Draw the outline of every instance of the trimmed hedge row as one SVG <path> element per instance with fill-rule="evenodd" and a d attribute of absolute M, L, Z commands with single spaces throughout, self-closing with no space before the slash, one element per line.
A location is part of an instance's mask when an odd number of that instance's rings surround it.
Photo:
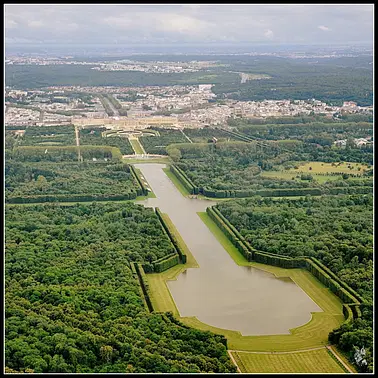
<path fill-rule="evenodd" d="M 303 259 L 296 259 L 288 257 L 283 257 L 277 256 L 273 254 L 260 252 L 255 252 L 254 254 L 255 258 L 254 261 L 261 263 L 280 267 L 289 269 L 294 268 L 301 268 L 305 267 L 305 263 Z"/>
<path fill-rule="evenodd" d="M 348 324 L 352 322 L 353 320 L 353 315 L 351 307 L 347 304 L 343 304 L 342 306 L 343 310 L 343 314 L 345 318 L 344 324 Z"/>
<path fill-rule="evenodd" d="M 342 300 L 348 306 L 343 308 L 344 316 L 355 318 L 361 317 L 361 312 L 359 305 L 364 302 L 363 298 L 335 275 L 330 269 L 313 257 L 309 258 L 303 257 L 293 258 L 285 256 L 272 254 L 254 250 L 250 245 L 235 228 L 220 212 L 216 207 L 208 207 L 206 210 L 210 217 L 226 235 L 229 239 L 248 260 L 281 267 L 286 268 L 305 268 Z M 242 250 L 238 248 L 239 244 L 244 246 Z"/>
<path fill-rule="evenodd" d="M 200 190 L 205 196 L 213 198 L 240 198 L 256 196 L 267 197 L 279 197 L 283 196 L 287 197 L 294 196 L 304 196 L 309 195 L 316 196 L 327 195 L 350 194 L 369 194 L 373 191 L 371 186 L 355 186 L 353 187 L 345 187 L 323 188 L 298 188 L 278 189 L 246 190 L 217 190 L 206 188 L 200 188 Z"/>
<path fill-rule="evenodd" d="M 167 234 L 175 248 L 180 259 L 182 264 L 185 264 L 187 260 L 187 255 L 186 257 L 185 251 L 182 250 L 181 246 L 176 237 L 176 236 L 169 226 L 165 221 L 159 208 L 155 207 L 155 211 L 163 227 L 163 228 Z"/>
<path fill-rule="evenodd" d="M 353 289 L 343 281 L 333 272 L 326 266 L 314 257 L 310 257 L 311 260 L 321 268 L 333 279 L 340 284 L 341 288 L 342 287 L 350 293 L 356 298 L 358 302 L 363 303 L 365 299 L 361 296 Z"/>
<path fill-rule="evenodd" d="M 153 262 L 154 272 L 159 273 L 164 271 L 180 263 L 179 255 L 175 253 L 161 260 L 159 258 L 159 262 L 158 260 Z"/>
<path fill-rule="evenodd" d="M 308 257 L 306 260 L 307 264 L 306 265 L 307 269 L 327 287 L 331 289 L 331 291 L 337 295 L 343 302 L 348 304 L 352 303 L 361 304 L 350 292 L 345 289 L 324 270 L 310 259 Z"/>
<path fill-rule="evenodd" d="M 191 194 L 195 194 L 196 191 L 198 195 L 198 187 L 194 187 L 187 177 L 187 176 L 182 174 L 175 165 L 170 165 L 170 170 L 182 184 L 188 191 Z"/>
<path fill-rule="evenodd" d="M 253 252 L 249 251 L 247 247 L 243 242 L 231 229 L 218 215 L 214 210 L 215 209 L 211 207 L 207 207 L 206 211 L 209 216 L 226 235 L 229 239 L 248 261 L 252 261 L 253 259 Z"/>
<path fill-rule="evenodd" d="M 199 187 L 196 186 L 193 182 L 187 175 L 180 167 L 175 165 L 175 167 L 177 170 L 183 177 L 193 188 L 193 194 L 199 194 Z"/>
<path fill-rule="evenodd" d="M 373 187 L 371 186 L 355 186 L 351 187 L 337 187 L 326 189 L 324 190 L 324 194 L 335 194 L 333 195 L 342 194 L 369 194 L 373 192 Z"/>
<path fill-rule="evenodd" d="M 147 188 L 141 179 L 138 173 L 133 165 L 130 165 L 130 170 L 141 188 L 142 192 L 142 195 L 148 195 L 148 191 Z"/>
<path fill-rule="evenodd" d="M 360 310 L 360 305 L 356 303 L 350 303 L 348 304 L 351 309 L 352 313 L 354 318 L 358 318 L 362 317 L 361 308 Z"/>
<path fill-rule="evenodd" d="M 149 296 L 149 287 L 145 273 L 142 264 L 136 262 L 135 266 L 139 281 L 141 287 L 149 310 L 151 312 L 153 312 L 153 306 L 151 300 Z"/>
<path fill-rule="evenodd" d="M 100 201 L 110 201 L 129 200 L 133 200 L 138 196 L 143 194 L 139 187 L 136 191 L 132 190 L 131 192 L 123 194 L 119 194 L 111 195 L 107 194 L 103 195 L 79 195 L 75 194 L 53 195 L 41 195 L 18 197 L 12 197 L 6 199 L 6 203 L 12 203 L 16 204 L 23 203 L 33 203 L 56 202 L 77 202 Z"/>
<path fill-rule="evenodd" d="M 208 197 L 217 198 L 239 198 L 256 196 L 267 197 L 295 196 L 304 196 L 308 195 L 319 196 L 323 194 L 322 189 L 318 188 L 300 188 L 280 189 L 245 190 L 216 190 L 205 188 L 201 188 L 204 195 Z M 332 189 L 337 189 L 336 187 Z"/>

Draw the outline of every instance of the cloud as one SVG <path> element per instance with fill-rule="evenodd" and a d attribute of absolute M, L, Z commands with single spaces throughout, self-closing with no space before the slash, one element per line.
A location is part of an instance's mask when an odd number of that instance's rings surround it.
<path fill-rule="evenodd" d="M 317 27 L 319 28 L 318 29 L 322 30 L 323 31 L 331 31 L 332 29 L 326 26 L 322 25 L 321 25 Z"/>
<path fill-rule="evenodd" d="M 269 39 L 273 39 L 274 35 L 273 31 L 269 29 L 268 29 L 264 32 L 264 36 Z"/>
<path fill-rule="evenodd" d="M 327 5 L 303 4 L 299 5 L 291 4 L 216 4 L 89 4 L 6 4 L 4 13 L 6 33 L 9 41 L 25 39 L 46 43 L 52 40 L 62 44 L 72 43 L 93 44 L 97 43 L 112 44 L 116 40 L 120 43 L 145 43 L 154 44 L 224 42 L 231 41 L 235 43 L 262 43 L 266 42 L 311 44 L 316 43 L 354 43 L 359 41 L 373 43 L 373 4 L 338 4 Z"/>
<path fill-rule="evenodd" d="M 40 28 L 44 26 L 44 23 L 41 21 L 29 21 L 28 24 L 29 27 L 34 28 Z"/>
<path fill-rule="evenodd" d="M 6 19 L 5 22 L 5 28 L 8 29 L 12 29 L 17 28 L 18 25 L 17 24 L 13 19 Z"/>

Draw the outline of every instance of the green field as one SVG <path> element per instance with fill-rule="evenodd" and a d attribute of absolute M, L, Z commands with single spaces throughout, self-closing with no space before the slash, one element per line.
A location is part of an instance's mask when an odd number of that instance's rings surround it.
<path fill-rule="evenodd" d="M 242 352 L 231 352 L 242 373 L 327 373 L 345 373 L 344 369 L 329 353 L 325 347 L 321 349 L 311 350 L 307 351 L 281 354 L 266 354 Z"/>
<path fill-rule="evenodd" d="M 297 176 L 303 173 L 311 174 L 314 180 L 322 184 L 328 181 L 341 180 L 341 174 L 343 173 L 361 175 L 370 168 L 365 164 L 344 162 L 342 163 L 334 163 L 312 162 L 308 162 L 304 163 L 298 163 L 298 169 L 292 168 L 285 171 L 283 167 L 278 171 L 263 171 L 260 176 L 289 180 L 295 179 L 300 180 Z M 355 180 L 360 179 L 357 177 L 350 177 L 350 179 Z M 339 173 L 339 175 L 328 175 L 331 173 Z"/>
<path fill-rule="evenodd" d="M 137 155 L 143 154 L 145 153 L 142 148 L 140 144 L 138 139 L 129 139 L 130 143 L 132 146 L 135 152 L 135 154 L 139 154 Z"/>
<path fill-rule="evenodd" d="M 299 165 L 297 170 L 293 168 L 288 171 L 291 172 L 314 173 L 314 174 L 318 173 L 322 174 L 323 173 L 333 173 L 331 172 L 340 173 L 361 174 L 369 168 L 366 164 L 357 163 L 353 162 L 327 163 L 319 162 L 307 162 Z"/>

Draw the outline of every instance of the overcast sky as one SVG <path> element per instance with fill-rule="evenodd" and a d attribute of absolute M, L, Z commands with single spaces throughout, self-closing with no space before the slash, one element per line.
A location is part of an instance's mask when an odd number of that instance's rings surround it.
<path fill-rule="evenodd" d="M 140 43 L 154 44 L 199 43 L 248 43 L 331 44 L 371 43 L 373 38 L 373 4 L 320 5 L 270 4 L 221 4 L 217 5 L 191 4 L 184 5 L 144 4 L 85 4 L 79 5 L 67 4 L 5 4 L 5 45 L 18 43 L 95 44 L 117 44 Z"/>

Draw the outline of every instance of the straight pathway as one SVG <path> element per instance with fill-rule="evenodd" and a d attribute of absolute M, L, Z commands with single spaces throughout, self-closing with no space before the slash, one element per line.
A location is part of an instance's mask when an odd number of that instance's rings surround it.
<path fill-rule="evenodd" d="M 333 348 L 329 345 L 326 346 L 326 347 L 337 359 L 345 368 L 346 369 L 347 369 L 349 373 L 354 373 L 350 368 L 338 355 L 334 349 L 333 351 Z"/>
<path fill-rule="evenodd" d="M 181 132 L 187 140 L 191 143 L 193 143 L 191 139 L 186 135 L 182 129 L 180 129 Z"/>

